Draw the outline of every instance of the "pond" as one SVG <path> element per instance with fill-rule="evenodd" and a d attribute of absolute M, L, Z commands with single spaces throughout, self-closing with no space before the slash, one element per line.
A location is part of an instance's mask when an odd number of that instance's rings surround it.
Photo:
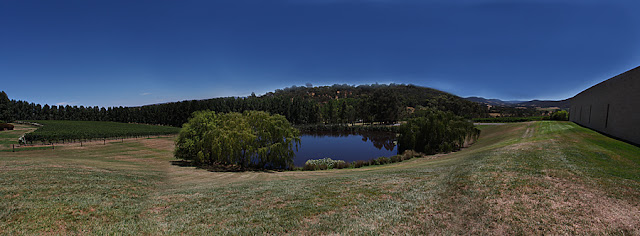
<path fill-rule="evenodd" d="M 303 133 L 300 137 L 301 141 L 301 145 L 298 149 L 294 162 L 295 166 L 304 166 L 305 162 L 310 159 L 315 159 L 330 158 L 334 160 L 342 160 L 349 162 L 360 160 L 368 160 L 384 156 L 389 157 L 397 154 L 397 148 L 395 144 L 396 138 L 396 133 L 379 132 L 343 133 L 327 132 L 317 132 L 313 133 Z"/>

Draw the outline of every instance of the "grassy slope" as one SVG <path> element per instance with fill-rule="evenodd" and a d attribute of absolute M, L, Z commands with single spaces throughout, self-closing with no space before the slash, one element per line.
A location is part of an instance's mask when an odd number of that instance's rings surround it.
<path fill-rule="evenodd" d="M 549 121 L 484 127 L 481 139 L 470 148 L 434 159 L 416 159 L 390 165 L 357 169 L 309 172 L 275 172 L 215 173 L 193 168 L 171 165 L 171 140 L 167 138 L 147 139 L 81 147 L 74 146 L 14 153 L 0 153 L 0 234 L 15 233 L 96 233 L 153 234 L 206 233 L 254 234 L 258 233 L 327 234 L 331 233 L 356 234 L 400 233 L 417 234 L 462 233 L 640 233 L 640 148 L 614 140 L 570 123 Z"/>
<path fill-rule="evenodd" d="M 13 144 L 18 145 L 18 138 L 24 134 L 25 133 L 34 131 L 34 130 L 38 128 L 28 125 L 14 124 L 14 130 L 0 131 L 0 149 L 6 149 L 11 148 L 12 143 Z"/>

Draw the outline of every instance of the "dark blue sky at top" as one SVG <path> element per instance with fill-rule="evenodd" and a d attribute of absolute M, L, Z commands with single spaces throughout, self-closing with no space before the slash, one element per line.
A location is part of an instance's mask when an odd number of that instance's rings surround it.
<path fill-rule="evenodd" d="M 26 1 L 0 0 L 0 86 L 11 98 L 39 103 L 99 106 L 131 106 L 173 101 L 229 96 L 246 96 L 253 92 L 260 94 L 288 86 L 343 84 L 404 83 L 436 88 L 461 96 L 480 96 L 505 100 L 566 99 L 597 83 L 640 65 L 640 28 L 639 1 L 543 0 L 504 1 L 500 0 L 422 0 L 357 0 L 184 1 Z"/>

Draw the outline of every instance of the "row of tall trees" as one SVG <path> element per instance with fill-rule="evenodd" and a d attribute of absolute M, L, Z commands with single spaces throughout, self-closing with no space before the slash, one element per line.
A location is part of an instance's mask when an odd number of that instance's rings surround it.
<path fill-rule="evenodd" d="M 4 91 L 0 91 L 0 120 L 3 120 L 2 124 L 3 122 L 4 124 L 4 120 L 9 121 L 13 121 L 13 119 L 7 119 L 10 117 L 10 113 L 9 108 L 12 104 L 12 103 L 11 99 L 10 101 L 7 95 Z"/>
<path fill-rule="evenodd" d="M 9 121 L 20 120 L 66 120 L 89 121 L 110 121 L 130 123 L 140 123 L 179 126 L 185 123 L 193 112 L 203 110 L 211 110 L 224 113 L 233 112 L 241 112 L 249 110 L 256 110 L 267 111 L 271 113 L 283 115 L 294 124 L 308 124 L 320 122 L 320 106 L 315 102 L 310 100 L 276 97 L 259 98 L 255 97 L 241 98 L 229 97 L 204 100 L 193 100 L 135 107 L 106 107 L 62 106 L 54 106 L 36 104 L 23 101 L 8 100 L 0 104 L 0 119 Z"/>
<path fill-rule="evenodd" d="M 109 121 L 180 126 L 185 123 L 194 111 L 209 110 L 223 113 L 256 110 L 282 115 L 293 124 L 312 124 L 323 123 L 328 124 L 353 123 L 358 121 L 392 123 L 407 117 L 413 108 L 427 107 L 447 111 L 466 118 L 483 117 L 487 115 L 485 108 L 478 104 L 438 90 L 410 85 L 395 85 L 362 85 L 358 86 L 340 85 L 317 87 L 298 87 L 288 88 L 261 96 L 215 98 L 203 100 L 195 100 L 149 105 L 137 107 L 100 107 L 40 105 L 23 101 L 10 100 L 4 92 L 0 93 L 0 119 L 9 121 L 18 120 L 70 120 L 93 121 Z"/>

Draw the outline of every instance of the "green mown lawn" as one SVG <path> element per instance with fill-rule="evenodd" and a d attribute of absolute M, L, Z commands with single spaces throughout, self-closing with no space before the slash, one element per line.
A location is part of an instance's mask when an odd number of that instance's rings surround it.
<path fill-rule="evenodd" d="M 214 172 L 172 164 L 173 138 L 142 139 L 104 145 L 62 146 L 53 150 L 35 150 L 12 153 L 0 151 L 0 234 L 198 234 L 508 234 L 640 234 L 640 148 L 610 138 L 568 122 L 542 121 L 481 127 L 482 135 L 476 144 L 461 151 L 431 158 L 420 158 L 394 164 L 353 169 L 305 172 L 299 171 L 277 172 Z"/>

